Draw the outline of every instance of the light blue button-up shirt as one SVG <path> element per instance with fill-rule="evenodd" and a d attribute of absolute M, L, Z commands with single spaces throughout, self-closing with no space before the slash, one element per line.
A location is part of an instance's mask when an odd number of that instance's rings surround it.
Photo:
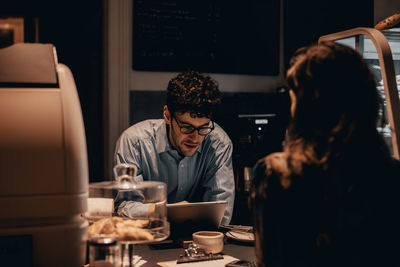
<path fill-rule="evenodd" d="M 232 143 L 230 139 L 220 126 L 214 123 L 215 128 L 210 134 L 205 137 L 203 142 L 193 156 L 187 157 L 180 155 L 170 144 L 167 135 L 167 128 L 163 119 L 156 120 L 148 120 L 140 122 L 132 126 L 123 132 L 117 143 L 114 158 L 115 164 L 124 163 L 135 164 L 138 168 L 138 177 L 142 176 L 144 180 L 161 181 L 167 183 L 168 203 L 173 203 L 185 200 L 190 202 L 209 201 L 219 201 L 224 200 L 228 203 L 221 224 L 229 224 L 231 219 L 234 201 L 234 178 L 232 166 Z"/>

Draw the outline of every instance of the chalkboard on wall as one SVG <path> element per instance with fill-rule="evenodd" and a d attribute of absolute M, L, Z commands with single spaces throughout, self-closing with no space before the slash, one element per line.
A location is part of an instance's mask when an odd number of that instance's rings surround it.
<path fill-rule="evenodd" d="M 133 69 L 139 71 L 159 71 L 178 72 L 189 69 L 194 69 L 202 72 L 213 73 L 271 75 L 277 75 L 279 71 L 279 43 L 280 13 L 279 0 L 250 0 L 246 1 L 230 0 L 134 0 L 133 9 Z"/>

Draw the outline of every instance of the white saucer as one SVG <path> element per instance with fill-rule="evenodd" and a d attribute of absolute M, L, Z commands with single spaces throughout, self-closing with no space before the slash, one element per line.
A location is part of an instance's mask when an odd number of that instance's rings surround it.
<path fill-rule="evenodd" d="M 235 231 L 228 231 L 226 234 L 227 237 L 238 241 L 245 242 L 254 242 L 254 234 L 252 233 L 243 232 Z"/>

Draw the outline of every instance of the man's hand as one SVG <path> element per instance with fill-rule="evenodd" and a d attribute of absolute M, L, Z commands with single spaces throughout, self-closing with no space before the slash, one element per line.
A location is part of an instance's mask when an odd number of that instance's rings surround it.
<path fill-rule="evenodd" d="M 160 210 L 160 209 L 157 204 L 151 204 L 149 205 L 148 214 L 148 218 L 157 216 L 157 214 Z M 181 201 L 173 204 L 182 204 L 189 203 L 189 202 L 185 200 L 183 201 Z"/>

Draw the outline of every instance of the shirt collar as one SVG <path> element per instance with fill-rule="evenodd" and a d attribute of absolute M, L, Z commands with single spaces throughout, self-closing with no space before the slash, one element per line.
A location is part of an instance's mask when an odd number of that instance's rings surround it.
<path fill-rule="evenodd" d="M 170 143 L 168 137 L 167 124 L 165 122 L 161 123 L 161 126 L 156 129 L 156 141 L 155 139 L 157 153 L 160 154 L 164 152 L 171 151 L 175 150 L 171 144 Z M 204 143 L 208 137 L 207 135 L 195 153 L 201 153 Z"/>
<path fill-rule="evenodd" d="M 156 130 L 156 141 L 155 139 L 156 145 L 156 149 L 158 154 L 168 151 L 173 150 L 173 148 L 170 144 L 168 139 L 168 135 L 167 130 L 166 123 L 163 121 L 160 126 Z"/>

